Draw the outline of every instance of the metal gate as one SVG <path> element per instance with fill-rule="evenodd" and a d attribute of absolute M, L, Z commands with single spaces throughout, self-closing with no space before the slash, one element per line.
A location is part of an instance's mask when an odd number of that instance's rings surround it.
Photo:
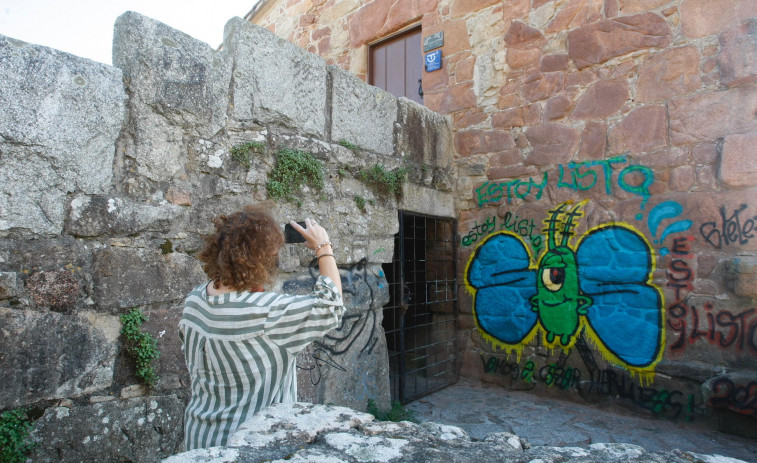
<path fill-rule="evenodd" d="M 455 236 L 456 224 L 454 220 L 418 215 L 399 211 L 400 232 L 395 236 L 394 258 L 391 264 L 384 264 L 384 269 L 389 285 L 390 301 L 384 308 L 383 326 L 386 334 L 389 356 L 391 400 L 407 403 L 451 384 L 457 381 L 456 357 L 458 352 L 456 330 L 457 292 L 456 243 Z"/>

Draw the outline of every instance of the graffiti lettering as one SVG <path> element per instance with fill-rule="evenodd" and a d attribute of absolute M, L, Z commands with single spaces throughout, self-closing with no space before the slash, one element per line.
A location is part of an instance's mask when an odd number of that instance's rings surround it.
<path fill-rule="evenodd" d="M 557 178 L 555 184 L 557 188 L 566 188 L 578 191 L 585 191 L 594 188 L 600 181 L 600 174 L 603 179 L 604 190 L 607 195 L 613 195 L 614 180 L 621 189 L 643 198 L 642 209 L 650 196 L 649 188 L 654 181 L 654 172 L 649 167 L 638 165 L 631 165 L 622 170 L 615 178 L 613 174 L 613 165 L 627 162 L 626 156 L 617 156 L 609 159 L 580 162 L 571 162 L 566 165 L 558 165 Z M 476 189 L 477 199 L 479 207 L 504 201 L 509 205 L 514 198 L 524 199 L 530 195 L 539 200 L 550 180 L 548 173 L 544 172 L 540 182 L 535 181 L 532 177 L 527 180 L 512 180 L 505 182 L 486 182 Z"/>
<path fill-rule="evenodd" d="M 745 385 L 735 385 L 733 381 L 726 377 L 716 379 L 712 385 L 713 394 L 708 401 L 708 405 L 717 408 L 727 408 L 738 413 L 753 416 L 757 416 L 757 381 L 751 381 Z"/>
<path fill-rule="evenodd" d="M 495 230 L 496 216 L 490 216 L 484 223 L 480 225 L 476 222 L 473 228 L 469 232 L 469 233 L 462 238 L 462 246 L 469 246 L 477 241 L 478 239 L 487 235 Z"/>
<path fill-rule="evenodd" d="M 678 339 L 670 348 L 674 350 L 683 348 L 688 343 L 693 344 L 702 338 L 714 345 L 724 348 L 734 347 L 739 350 L 747 350 L 757 353 L 757 317 L 751 317 L 757 314 L 757 308 L 752 308 L 737 314 L 724 310 L 715 315 L 713 304 L 709 302 L 704 304 L 703 313 L 699 313 L 696 306 L 690 307 L 682 302 L 678 302 L 669 308 L 670 319 L 667 325 L 678 335 Z"/>
<path fill-rule="evenodd" d="M 509 376 L 513 379 L 517 379 L 519 376 L 520 369 L 517 363 L 507 361 L 493 356 L 486 360 L 482 354 L 481 358 L 485 372 L 491 374 L 497 373 L 503 376 Z"/>
<path fill-rule="evenodd" d="M 679 417 L 684 407 L 681 400 L 684 394 L 680 391 L 670 391 L 663 389 L 657 389 L 649 387 L 642 387 L 626 375 L 614 370 L 598 370 L 591 375 L 591 380 L 588 384 L 588 391 L 630 400 L 637 405 L 659 415 L 673 419 Z M 581 388 L 586 387 L 584 383 L 578 383 Z"/>
<path fill-rule="evenodd" d="M 517 216 L 513 216 L 512 212 L 509 211 L 505 213 L 500 229 L 510 230 L 517 233 L 523 237 L 527 237 L 531 243 L 537 256 L 542 246 L 542 239 L 540 235 L 534 233 L 536 225 L 532 219 L 521 219 Z"/>
<path fill-rule="evenodd" d="M 556 363 L 551 363 L 541 368 L 539 372 L 539 378 L 548 386 L 557 385 L 560 389 L 565 390 L 577 387 L 581 377 L 581 373 L 580 370 L 569 367 L 558 366 Z"/>
<path fill-rule="evenodd" d="M 721 249 L 723 245 L 728 246 L 732 244 L 744 245 L 754 238 L 755 223 L 757 216 L 747 219 L 742 222 L 740 215 L 748 206 L 742 203 L 729 217 L 727 214 L 725 205 L 720 207 L 720 223 L 713 221 L 703 223 L 700 227 L 700 232 L 705 241 L 717 249 Z"/>

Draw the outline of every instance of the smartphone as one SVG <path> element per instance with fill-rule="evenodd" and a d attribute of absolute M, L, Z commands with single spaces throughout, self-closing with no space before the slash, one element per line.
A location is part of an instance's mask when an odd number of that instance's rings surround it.
<path fill-rule="evenodd" d="M 306 241 L 304 237 L 293 227 L 288 222 L 285 226 L 284 231 L 285 239 L 285 243 L 301 243 Z M 302 228 L 306 228 L 305 221 L 296 223 L 302 227 Z"/>

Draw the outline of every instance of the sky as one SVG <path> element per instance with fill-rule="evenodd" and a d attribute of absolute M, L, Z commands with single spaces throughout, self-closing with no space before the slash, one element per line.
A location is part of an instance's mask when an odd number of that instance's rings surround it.
<path fill-rule="evenodd" d="M 216 48 L 222 43 L 223 30 L 227 21 L 234 16 L 243 17 L 251 10 L 257 0 L 47 0 L 0 0 L 0 34 L 31 43 L 53 48 L 106 64 L 112 64 L 112 48 L 113 26 L 117 17 L 126 11 L 134 11 L 162 22 Z"/>

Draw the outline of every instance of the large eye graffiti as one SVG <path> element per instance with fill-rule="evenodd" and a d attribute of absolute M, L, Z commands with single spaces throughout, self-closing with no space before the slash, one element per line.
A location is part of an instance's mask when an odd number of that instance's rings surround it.
<path fill-rule="evenodd" d="M 562 287 L 565 280 L 565 268 L 546 268 L 542 270 L 542 280 L 544 284 L 547 289 L 554 292 L 559 291 Z"/>
<path fill-rule="evenodd" d="M 539 260 L 534 260 L 522 238 L 516 234 L 504 231 L 490 235 L 476 248 L 469 261 L 465 273 L 466 284 L 474 297 L 473 306 L 476 324 L 486 339 L 498 346 L 519 351 L 541 331 L 545 346 L 572 347 L 581 333 L 587 333 L 607 360 L 643 374 L 652 373 L 662 353 L 664 311 L 660 289 L 652 285 L 652 273 L 655 267 L 653 251 L 642 234 L 630 225 L 613 223 L 600 225 L 583 234 L 575 246 L 570 243 L 579 218 L 583 216 L 582 203 L 571 206 L 566 202 L 550 211 L 544 221 L 547 246 Z"/>

